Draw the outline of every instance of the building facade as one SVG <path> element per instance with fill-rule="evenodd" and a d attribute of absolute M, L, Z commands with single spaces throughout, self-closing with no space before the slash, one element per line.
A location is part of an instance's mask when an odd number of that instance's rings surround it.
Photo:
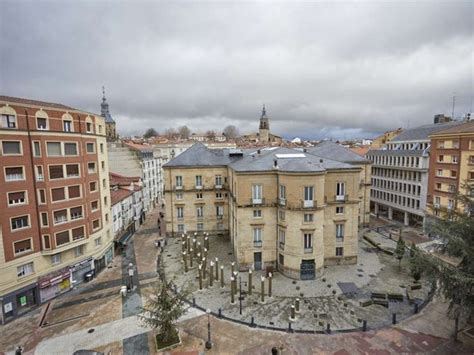
<path fill-rule="evenodd" d="M 112 236 L 110 218 L 110 201 L 105 123 L 103 117 L 58 104 L 0 96 L 0 152 L 1 170 L 0 179 L 0 253 L 0 322 L 6 322 L 84 281 L 86 273 L 90 276 L 104 268 L 113 259 Z"/>
<path fill-rule="evenodd" d="M 289 148 L 267 148 L 255 150 L 226 149 L 220 150 L 211 150 L 200 144 L 196 144 L 176 158 L 164 165 L 167 235 L 172 236 L 180 235 L 184 232 L 206 232 L 219 238 L 228 238 L 240 269 L 270 269 L 277 270 L 290 277 L 300 279 L 315 279 L 316 271 L 326 265 L 357 262 L 359 198 L 361 167 Z"/>
<path fill-rule="evenodd" d="M 428 195 L 429 160 L 431 147 L 429 135 L 450 127 L 457 125 L 461 122 L 453 121 L 426 125 L 404 131 L 393 139 L 381 149 L 370 149 L 366 156 L 372 161 L 372 184 L 371 197 L 373 212 L 377 215 L 387 216 L 390 220 L 395 219 L 403 222 L 405 226 L 412 225 L 424 226 L 425 220 L 427 195 Z"/>
<path fill-rule="evenodd" d="M 430 168 L 429 174 L 428 191 L 427 212 L 428 216 L 438 218 L 449 218 L 452 212 L 463 213 L 473 213 L 474 211 L 468 211 L 457 199 L 456 195 L 459 194 L 467 195 L 474 198 L 474 122 L 470 121 L 435 133 L 430 135 L 431 143 Z"/>

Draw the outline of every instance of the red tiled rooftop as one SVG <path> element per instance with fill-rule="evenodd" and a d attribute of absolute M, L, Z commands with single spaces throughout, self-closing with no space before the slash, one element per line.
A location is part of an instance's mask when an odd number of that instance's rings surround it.
<path fill-rule="evenodd" d="M 153 147 L 152 147 L 148 145 L 140 144 L 132 142 L 123 142 L 124 144 L 133 149 L 143 151 L 148 151 L 153 150 Z"/>
<path fill-rule="evenodd" d="M 352 147 L 354 148 L 350 148 L 350 150 L 359 155 L 363 157 L 366 155 L 369 149 L 369 147 Z"/>
<path fill-rule="evenodd" d="M 110 185 L 115 185 L 128 186 L 132 183 L 137 183 L 140 181 L 140 177 L 129 177 L 125 176 L 115 173 L 109 172 Z"/>
<path fill-rule="evenodd" d="M 113 190 L 112 189 L 110 193 L 111 195 L 111 201 L 112 201 L 111 205 L 114 205 L 131 195 L 133 194 L 133 191 L 128 190 L 119 188 L 120 189 Z"/>

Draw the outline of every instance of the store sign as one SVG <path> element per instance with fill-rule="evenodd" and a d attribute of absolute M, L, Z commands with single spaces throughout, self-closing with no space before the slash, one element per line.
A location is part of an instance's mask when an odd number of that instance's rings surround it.
<path fill-rule="evenodd" d="M 69 270 L 72 272 L 74 272 L 82 269 L 86 267 L 91 266 L 92 257 L 90 257 L 86 259 L 81 261 L 81 262 L 75 264 L 71 266 L 70 266 Z"/>
<path fill-rule="evenodd" d="M 21 306 L 25 306 L 27 303 L 27 297 L 25 296 L 21 296 L 20 299 L 20 304 Z"/>
<path fill-rule="evenodd" d="M 49 286 L 55 285 L 61 282 L 65 279 L 70 277 L 70 272 L 68 268 L 65 268 L 46 277 L 39 281 L 39 287 L 42 288 L 51 287 Z"/>
<path fill-rule="evenodd" d="M 13 309 L 13 307 L 12 302 L 11 302 L 4 304 L 4 313 L 8 313 L 12 311 Z"/>

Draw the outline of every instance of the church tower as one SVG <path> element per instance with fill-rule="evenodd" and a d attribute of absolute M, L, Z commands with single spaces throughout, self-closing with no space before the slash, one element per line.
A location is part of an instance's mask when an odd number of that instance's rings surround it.
<path fill-rule="evenodd" d="M 103 96 L 101 106 L 101 116 L 105 118 L 106 132 L 106 137 L 107 141 L 115 141 L 119 138 L 116 132 L 116 124 L 109 111 L 109 105 L 106 99 L 105 94 L 105 87 L 103 87 Z"/>
<path fill-rule="evenodd" d="M 263 105 L 262 112 L 260 119 L 259 132 L 259 141 L 262 143 L 268 143 L 270 139 L 269 126 L 269 120 L 267 116 L 266 117 L 266 112 L 265 105 Z"/>

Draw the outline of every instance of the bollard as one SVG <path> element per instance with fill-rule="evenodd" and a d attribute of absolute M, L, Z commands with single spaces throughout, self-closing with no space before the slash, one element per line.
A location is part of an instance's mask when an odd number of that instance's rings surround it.
<path fill-rule="evenodd" d="M 190 266 L 192 269 L 193 265 L 193 249 L 190 249 L 189 253 L 188 253 L 190 256 Z"/>
<path fill-rule="evenodd" d="M 182 245 L 182 252 L 185 252 L 186 250 L 186 244 L 183 240 Z"/>
<path fill-rule="evenodd" d="M 248 282 L 248 294 L 251 295 L 252 295 L 252 269 L 249 269 Z"/>
<path fill-rule="evenodd" d="M 220 276 L 221 284 L 221 288 L 224 288 L 224 268 L 222 265 L 220 268 Z"/>
<path fill-rule="evenodd" d="M 203 280 L 207 279 L 206 278 L 207 268 L 207 263 L 205 258 L 202 259 L 203 271 Z"/>
<path fill-rule="evenodd" d="M 199 253 L 203 254 L 203 250 L 201 246 L 201 243 L 199 242 L 197 242 L 197 249 Z"/>
<path fill-rule="evenodd" d="M 195 252 L 195 256 L 196 256 L 197 250 L 197 246 L 196 244 L 197 242 L 195 238 L 193 238 L 193 248 Z"/>
<path fill-rule="evenodd" d="M 194 308 L 196 305 L 196 301 L 194 297 L 193 296 L 192 302 Z"/>
<path fill-rule="evenodd" d="M 191 247 L 190 241 L 190 237 L 188 235 L 186 238 L 186 244 L 188 253 L 190 253 Z"/>
<path fill-rule="evenodd" d="M 216 266 L 215 271 L 216 269 L 215 276 L 216 281 L 219 281 L 219 268 L 218 257 L 215 258 L 215 264 Z"/>
<path fill-rule="evenodd" d="M 292 325 L 291 320 L 288 325 L 288 332 L 293 332 L 292 327 Z"/>
<path fill-rule="evenodd" d="M 331 332 L 330 325 L 328 322 L 327 325 L 326 331 L 329 335 Z"/>
<path fill-rule="evenodd" d="M 188 267 L 186 255 L 186 254 L 185 250 L 182 254 L 183 254 L 183 258 L 184 266 L 185 273 L 189 272 L 188 271 Z"/>
<path fill-rule="evenodd" d="M 367 321 L 365 320 L 363 320 L 363 324 L 362 329 L 364 332 L 367 331 Z"/>
<path fill-rule="evenodd" d="M 392 316 L 392 324 L 396 324 L 397 323 L 396 318 L 396 313 L 393 313 Z"/>
<path fill-rule="evenodd" d="M 235 277 L 231 276 L 231 304 L 235 304 L 234 293 L 234 278 Z"/>
<path fill-rule="evenodd" d="M 231 275 L 235 274 L 234 273 L 234 270 L 235 262 L 231 262 Z"/>
<path fill-rule="evenodd" d="M 207 248 L 204 248 L 203 251 L 204 257 L 207 258 L 208 252 Z"/>
<path fill-rule="evenodd" d="M 207 236 L 204 238 L 205 246 L 209 251 L 209 238 Z"/>
<path fill-rule="evenodd" d="M 300 300 L 301 299 L 297 298 L 296 297 L 295 308 L 296 313 L 299 313 L 300 311 Z"/>
<path fill-rule="evenodd" d="M 251 319 L 250 327 L 255 327 L 256 326 L 254 318 L 254 316 L 252 316 Z"/>
<path fill-rule="evenodd" d="M 295 320 L 295 307 L 296 306 L 292 305 L 290 307 L 290 318 L 291 320 Z"/>
<path fill-rule="evenodd" d="M 199 289 L 202 290 L 202 265 L 199 264 L 198 266 L 198 270 L 199 284 Z"/>
<path fill-rule="evenodd" d="M 261 276 L 261 302 L 263 303 L 265 302 L 264 297 L 264 285 L 265 277 L 263 276 Z"/>
<path fill-rule="evenodd" d="M 209 277 L 209 286 L 212 287 L 213 285 L 213 279 L 214 275 L 213 268 L 214 264 L 211 260 L 210 264 Z"/>
<path fill-rule="evenodd" d="M 414 308 L 414 313 L 417 314 L 419 310 L 419 308 L 418 303 L 415 303 Z"/>
<path fill-rule="evenodd" d="M 268 297 L 272 297 L 272 274 L 273 273 L 269 272 L 268 279 Z"/>
<path fill-rule="evenodd" d="M 218 317 L 221 318 L 222 318 L 222 310 L 220 307 L 218 310 Z"/>

